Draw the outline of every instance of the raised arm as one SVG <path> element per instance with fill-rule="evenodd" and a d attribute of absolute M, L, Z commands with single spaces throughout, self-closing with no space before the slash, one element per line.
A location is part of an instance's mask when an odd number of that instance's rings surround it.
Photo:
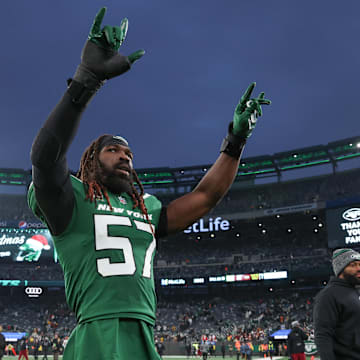
<path fill-rule="evenodd" d="M 168 232 L 171 233 L 182 230 L 186 228 L 198 219 L 210 211 L 223 197 L 228 191 L 234 180 L 238 170 L 240 159 L 245 143 L 250 136 L 257 122 L 257 117 L 262 115 L 261 105 L 269 105 L 271 101 L 264 99 L 264 93 L 261 93 L 258 98 L 251 98 L 251 94 L 256 84 L 252 83 L 245 92 L 235 110 L 233 120 L 230 124 L 227 137 L 224 140 L 220 150 L 221 154 L 207 173 L 202 179 L 193 191 L 171 202 L 167 208 L 168 226 Z"/>
<path fill-rule="evenodd" d="M 74 197 L 70 179 L 70 175 L 66 159 L 66 153 L 76 133 L 82 113 L 96 92 L 103 84 L 107 80 L 122 74 L 130 69 L 131 65 L 143 55 L 144 51 L 140 50 L 128 56 L 124 56 L 118 53 L 119 48 L 126 36 L 128 25 L 127 19 L 122 20 L 121 25 L 113 27 L 106 25 L 101 30 L 101 25 L 106 9 L 102 8 L 96 16 L 81 55 L 81 62 L 74 75 L 68 82 L 68 87 L 65 93 L 47 119 L 34 140 L 31 151 L 33 181 L 36 199 L 39 206 L 39 213 L 46 221 L 53 234 L 59 234 L 64 231 L 71 219 L 74 203 Z"/>

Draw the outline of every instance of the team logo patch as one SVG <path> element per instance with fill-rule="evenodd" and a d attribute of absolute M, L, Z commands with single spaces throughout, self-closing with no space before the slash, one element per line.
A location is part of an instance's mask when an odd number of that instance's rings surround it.
<path fill-rule="evenodd" d="M 311 340 L 307 340 L 309 341 L 305 341 L 305 354 L 308 355 L 313 355 L 317 354 L 317 348 L 315 342 Z"/>
<path fill-rule="evenodd" d="M 127 203 L 126 199 L 124 197 L 120 196 L 118 198 L 121 204 L 122 203 L 124 205 L 128 204 Z"/>
<path fill-rule="evenodd" d="M 360 208 L 353 208 L 346 210 L 342 215 L 342 217 L 346 220 L 351 221 L 355 221 L 360 219 Z"/>

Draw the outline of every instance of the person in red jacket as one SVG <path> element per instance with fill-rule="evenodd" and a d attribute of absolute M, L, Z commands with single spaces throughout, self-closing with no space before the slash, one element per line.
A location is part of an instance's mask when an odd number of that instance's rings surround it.
<path fill-rule="evenodd" d="M 308 336 L 300 327 L 299 325 L 300 325 L 298 321 L 294 321 L 291 323 L 292 329 L 291 333 L 288 336 L 288 347 L 289 355 L 291 356 L 291 360 L 306 360 L 305 351 L 305 340 L 307 340 Z"/>
<path fill-rule="evenodd" d="M 27 360 L 29 360 L 28 355 L 28 341 L 26 337 L 23 337 L 20 342 L 20 350 L 18 360 L 19 360 L 23 357 Z"/>

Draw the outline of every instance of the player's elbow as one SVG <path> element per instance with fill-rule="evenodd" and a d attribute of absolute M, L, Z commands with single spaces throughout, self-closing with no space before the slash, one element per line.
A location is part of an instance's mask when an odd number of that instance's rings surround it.
<path fill-rule="evenodd" d="M 61 151 L 61 145 L 56 137 L 47 130 L 45 128 L 41 128 L 34 141 L 31 149 L 30 156 L 31 161 L 33 165 L 39 168 L 48 168 L 52 166 L 59 160 Z"/>

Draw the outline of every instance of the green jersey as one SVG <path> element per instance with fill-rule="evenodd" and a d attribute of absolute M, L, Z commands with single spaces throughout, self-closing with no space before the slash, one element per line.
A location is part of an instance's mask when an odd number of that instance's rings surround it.
<path fill-rule="evenodd" d="M 158 225 L 161 209 L 161 202 L 155 197 L 148 194 L 144 195 L 144 200 L 152 226 L 138 208 L 133 209 L 133 202 L 130 196 L 124 193 L 120 196 L 109 193 L 112 211 L 105 198 L 95 203 L 85 199 L 86 195 L 84 185 L 78 178 L 70 176 L 75 197 L 75 203 L 71 220 L 64 232 L 59 235 L 53 236 L 54 244 L 64 273 L 66 297 L 69 305 L 75 313 L 79 323 L 93 320 L 119 317 L 141 319 L 153 325 L 155 321 L 156 301 L 153 272 L 153 262 L 156 246 L 156 241 L 152 231 L 151 226 L 154 232 Z M 44 220 L 35 198 L 34 187 L 30 186 L 28 194 L 29 205 L 35 214 Z"/>

